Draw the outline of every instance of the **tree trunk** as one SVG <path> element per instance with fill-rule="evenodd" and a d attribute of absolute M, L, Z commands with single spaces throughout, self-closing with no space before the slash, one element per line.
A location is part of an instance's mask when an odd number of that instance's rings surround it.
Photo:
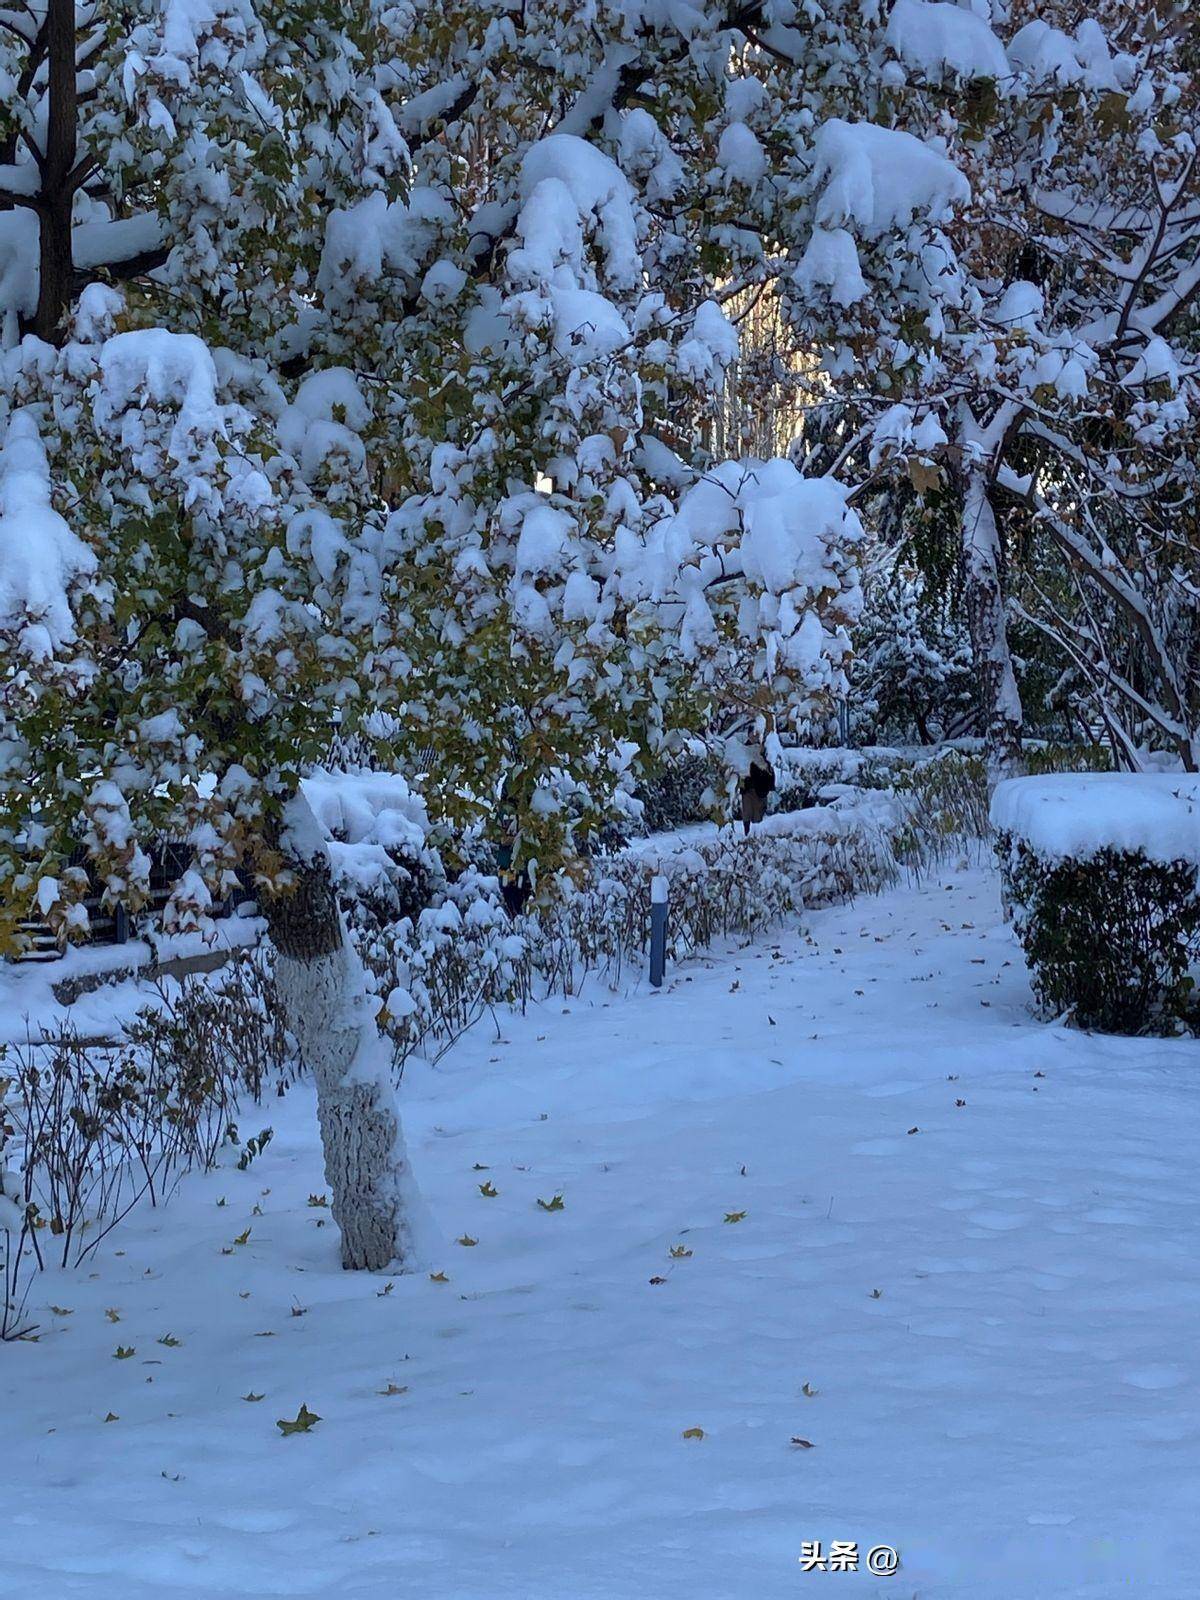
<path fill-rule="evenodd" d="M 284 1016 L 315 1083 L 332 1213 L 340 1229 L 343 1267 L 374 1270 L 412 1264 L 417 1196 L 404 1146 L 391 1076 L 391 1051 L 378 1031 L 360 963 L 348 941 L 332 882 L 327 850 L 306 803 L 298 797 L 287 807 L 282 845 L 296 880 L 293 891 L 268 900 L 265 908 L 270 934 L 277 953 L 276 980 Z"/>
<path fill-rule="evenodd" d="M 45 21 L 48 74 L 48 106 L 40 189 L 39 295 L 32 331 L 39 337 L 54 343 L 60 336 L 60 324 L 70 304 L 73 285 L 72 218 L 77 137 L 76 16 L 74 0 L 49 0 Z"/>
<path fill-rule="evenodd" d="M 986 755 L 991 782 L 1021 773 L 1024 768 L 1021 743 L 1022 709 L 1008 641 L 1003 582 L 1003 555 L 996 517 L 991 503 L 985 465 L 980 461 L 968 467 L 965 477 L 963 513 L 963 550 L 964 598 L 983 712 Z"/>

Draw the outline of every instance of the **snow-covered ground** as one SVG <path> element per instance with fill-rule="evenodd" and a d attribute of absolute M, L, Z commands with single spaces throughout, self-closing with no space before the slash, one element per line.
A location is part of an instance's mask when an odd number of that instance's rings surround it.
<path fill-rule="evenodd" d="M 0 1348 L 0 1594 L 28 1600 L 161 1600 L 164 1596 L 419 1597 L 423 1600 L 713 1600 L 867 1594 L 897 1600 L 1037 1600 L 1134 1595 L 1178 1600 L 1197 1591 L 1192 1549 L 1200 1481 L 1200 1052 L 1194 1043 L 1096 1039 L 1033 1021 L 1021 957 L 999 921 L 995 879 L 972 871 L 814 915 L 808 929 L 689 964 L 664 991 L 614 996 L 599 987 L 472 1033 L 436 1068 L 412 1067 L 405 1088 L 410 1143 L 441 1239 L 425 1272 L 395 1280 L 340 1273 L 325 1209 L 311 1095 L 303 1085 L 262 1109 L 277 1137 L 251 1169 L 188 1179 L 169 1209 L 132 1218 L 89 1272 L 42 1279 L 34 1289 L 42 1340 Z M 897 1546 L 903 1563 L 894 1578 L 801 1570 L 803 1542 Z M 322 1419 L 307 1435 L 280 1436 L 303 1402 Z"/>

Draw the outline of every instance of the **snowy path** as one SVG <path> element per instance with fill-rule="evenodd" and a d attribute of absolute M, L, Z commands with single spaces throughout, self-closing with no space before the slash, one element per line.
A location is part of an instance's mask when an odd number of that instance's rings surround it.
<path fill-rule="evenodd" d="M 35 1290 L 47 1337 L 0 1350 L 4 1522 L 0 1527 L 0 1595 L 39 1600 L 270 1596 L 443 1600 L 755 1600 L 823 1593 L 928 1600 L 1184 1599 L 1200 1585 L 1190 1565 L 1200 1489 L 1200 1048 L 1190 1043 L 1102 1041 L 1032 1022 L 1021 960 L 997 918 L 994 880 L 967 873 L 813 916 L 810 930 L 688 966 L 663 993 L 614 998 L 599 988 L 503 1023 L 504 1043 L 483 1027 L 406 1085 L 411 1145 L 445 1243 L 433 1263 L 450 1281 L 353 1277 L 334 1270 L 332 1232 L 306 1198 L 322 1186 L 306 1089 L 263 1108 L 277 1139 L 251 1170 L 189 1180 L 170 1210 L 133 1221 L 90 1278 L 44 1280 Z M 895 1544 L 904 1562 L 894 1578 L 801 1571 L 802 1540 Z M 282 1438 L 274 1425 L 305 1402 L 324 1419 L 306 1437 Z"/>

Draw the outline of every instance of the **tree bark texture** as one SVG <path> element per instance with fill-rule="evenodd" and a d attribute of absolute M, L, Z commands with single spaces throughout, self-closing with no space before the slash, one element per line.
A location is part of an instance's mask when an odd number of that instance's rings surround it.
<path fill-rule="evenodd" d="M 268 926 L 277 953 L 276 981 L 284 1016 L 315 1084 L 332 1214 L 340 1230 L 342 1263 L 345 1268 L 375 1270 L 410 1263 L 413 1253 L 412 1224 L 416 1195 L 403 1141 L 391 1075 L 391 1050 L 379 1032 L 359 959 L 349 943 L 337 901 L 324 843 L 311 837 L 316 828 L 308 812 L 309 829 L 301 830 L 299 847 L 284 840 L 296 882 L 293 890 L 267 901 Z"/>

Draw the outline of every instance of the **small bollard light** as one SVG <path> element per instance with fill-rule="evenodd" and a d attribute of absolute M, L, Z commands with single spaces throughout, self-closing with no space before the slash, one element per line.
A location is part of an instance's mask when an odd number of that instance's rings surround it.
<path fill-rule="evenodd" d="M 666 876 L 657 875 L 650 882 L 650 984 L 657 989 L 662 986 L 665 967 L 668 887 Z"/>

